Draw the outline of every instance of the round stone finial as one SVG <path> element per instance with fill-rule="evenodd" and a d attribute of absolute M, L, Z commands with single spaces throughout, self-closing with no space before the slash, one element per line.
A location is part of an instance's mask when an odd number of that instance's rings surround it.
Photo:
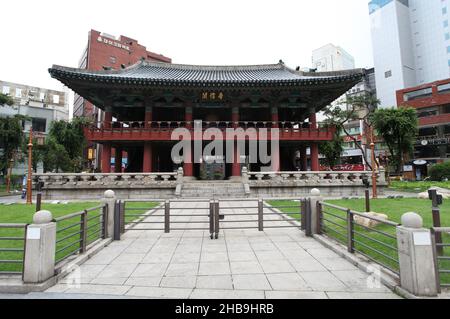
<path fill-rule="evenodd" d="M 320 196 L 320 194 L 321 194 L 319 189 L 315 188 L 311 190 L 310 194 L 313 196 Z"/>
<path fill-rule="evenodd" d="M 50 223 L 53 219 L 53 217 L 51 212 L 46 210 L 42 210 L 37 212 L 33 215 L 33 223 L 36 224 L 46 224 Z"/>
<path fill-rule="evenodd" d="M 107 198 L 114 198 L 115 196 L 115 194 L 113 190 L 106 190 L 104 193 L 104 197 Z"/>
<path fill-rule="evenodd" d="M 401 218 L 401 222 L 402 226 L 409 228 L 422 228 L 423 224 L 423 220 L 421 216 L 418 214 L 414 212 L 410 212 L 403 214 Z"/>

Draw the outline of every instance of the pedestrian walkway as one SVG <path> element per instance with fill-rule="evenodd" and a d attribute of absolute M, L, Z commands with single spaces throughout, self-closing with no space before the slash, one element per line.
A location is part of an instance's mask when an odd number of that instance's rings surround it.
<path fill-rule="evenodd" d="M 50 299 L 56 293 L 63 293 L 67 298 L 79 296 L 116 296 L 146 298 L 211 298 L 215 299 L 240 298 L 258 299 L 317 298 L 400 298 L 384 286 L 373 287 L 367 275 L 349 262 L 313 239 L 305 236 L 298 228 L 276 228 L 260 232 L 256 229 L 222 230 L 218 240 L 210 240 L 208 230 L 191 230 L 173 231 L 167 234 L 157 230 L 130 230 L 125 233 L 121 241 L 114 242 L 85 263 L 74 273 L 46 291 Z M 172 221 L 179 221 L 175 228 L 208 228 L 207 219 L 201 219 L 199 224 L 184 224 L 183 221 L 197 219 L 202 217 L 173 217 Z M 204 203 L 197 203 L 191 208 L 180 211 L 174 210 L 174 214 L 201 214 L 205 212 L 202 208 Z M 225 211 L 228 215 L 255 211 L 247 208 L 236 208 Z M 246 207 L 246 202 L 231 202 L 225 204 L 231 207 Z M 141 224 L 135 228 L 162 227 L 154 224 Z M 274 216 L 280 221 L 275 223 L 287 225 L 281 216 Z M 155 216 L 145 219 L 154 221 Z"/>

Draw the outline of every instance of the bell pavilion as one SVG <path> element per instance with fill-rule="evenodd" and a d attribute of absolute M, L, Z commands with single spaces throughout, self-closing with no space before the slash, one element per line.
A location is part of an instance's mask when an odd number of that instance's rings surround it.
<path fill-rule="evenodd" d="M 194 129 L 194 121 L 201 120 L 203 130 L 213 127 L 223 130 L 230 128 L 252 128 L 256 130 L 279 128 L 279 147 L 272 149 L 272 167 L 279 171 L 320 171 L 318 144 L 333 139 L 334 129 L 320 125 L 316 119 L 316 114 L 359 82 L 364 77 L 364 69 L 359 69 L 336 72 L 304 72 L 288 68 L 283 62 L 267 65 L 223 66 L 201 66 L 142 61 L 134 65 L 118 70 L 93 71 L 57 66 L 49 69 L 50 74 L 84 98 L 103 110 L 103 119 L 98 123 L 92 123 L 84 129 L 87 140 L 101 144 L 101 173 L 122 172 L 122 156 L 127 156 L 126 172 L 135 173 L 172 172 L 182 165 L 185 177 L 201 179 L 228 179 L 240 176 L 247 154 L 239 154 L 236 146 L 234 155 L 244 160 L 228 163 L 221 160 L 211 163 L 192 158 L 195 154 L 183 154 L 193 160 L 182 163 L 173 163 L 170 150 L 178 141 L 171 140 L 171 133 L 178 128 Z M 259 171 L 263 163 L 251 163 L 249 170 Z"/>

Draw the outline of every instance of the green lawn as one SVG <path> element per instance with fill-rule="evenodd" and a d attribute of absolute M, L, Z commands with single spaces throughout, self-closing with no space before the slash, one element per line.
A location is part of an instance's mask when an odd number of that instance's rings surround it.
<path fill-rule="evenodd" d="M 60 261 L 73 253 L 79 252 L 80 243 L 81 216 L 75 216 L 71 218 L 57 223 L 57 234 L 56 261 Z M 34 205 L 15 204 L 8 206 L 0 205 L 0 223 L 31 223 L 35 209 Z M 82 202 L 80 203 L 71 203 L 66 205 L 58 204 L 43 204 L 42 209 L 51 211 L 54 218 L 56 218 L 99 206 L 100 202 Z M 101 214 L 101 208 L 88 212 L 87 219 L 87 244 L 90 244 L 101 238 L 102 233 Z M 139 217 L 159 203 L 148 202 L 140 203 L 131 202 L 126 204 L 126 207 L 131 209 L 126 212 L 134 216 L 126 216 L 126 222 L 131 222 Z M 8 251 L 6 252 L 0 252 L 0 261 L 23 260 L 23 252 L 19 251 Z M 23 241 L 4 240 L 0 240 L 0 249 L 23 249 Z M 24 229 L 0 229 L 0 237 L 24 237 Z M 0 263 L 0 272 L 18 272 L 22 270 L 22 265 L 19 263 Z"/>
<path fill-rule="evenodd" d="M 395 271 L 398 271 L 398 255 L 396 249 L 396 240 L 388 236 L 395 237 L 395 227 L 388 225 L 379 225 L 373 230 L 369 230 L 360 226 L 355 224 L 354 230 L 359 233 L 354 236 L 356 249 Z M 399 223 L 402 215 L 407 212 L 413 211 L 421 215 L 424 221 L 424 226 L 428 228 L 432 226 L 431 206 L 431 201 L 427 200 L 413 199 L 383 199 L 371 200 L 371 210 L 380 213 L 388 214 L 390 220 Z M 346 227 L 346 212 L 337 209 L 324 206 L 324 230 L 327 235 L 345 244 L 347 232 Z M 365 211 L 365 200 L 328 200 L 327 203 L 361 212 Z M 441 208 L 441 223 L 443 227 L 450 226 L 450 201 L 445 201 Z M 289 208 L 281 209 L 298 219 L 298 210 Z M 285 201 L 272 201 L 270 204 L 281 206 L 286 205 L 292 205 L 293 202 Z M 450 269 L 450 261 L 441 261 L 440 266 L 443 269 Z M 441 276 L 441 282 L 450 283 L 450 275 L 446 274 Z M 450 243 L 450 235 L 444 235 L 444 242 Z M 445 248 L 445 255 L 450 257 L 450 247 Z M 373 250 L 374 249 L 379 250 L 381 254 Z M 387 236 L 383 234 L 378 232 L 386 233 Z"/>
<path fill-rule="evenodd" d="M 410 192 L 423 192 L 428 190 L 429 188 L 434 187 L 438 187 L 450 189 L 450 181 L 446 182 L 421 181 L 415 181 L 411 182 L 405 181 L 391 181 L 390 185 L 390 189 L 394 190 Z"/>

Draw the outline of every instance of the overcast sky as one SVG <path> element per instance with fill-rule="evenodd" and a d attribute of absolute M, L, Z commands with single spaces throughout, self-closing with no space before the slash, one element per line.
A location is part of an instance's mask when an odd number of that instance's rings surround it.
<path fill-rule="evenodd" d="M 137 40 L 149 50 L 171 57 L 174 63 L 199 64 L 256 64 L 277 63 L 280 58 L 289 66 L 310 67 L 312 50 L 328 43 L 339 45 L 354 56 L 357 67 L 373 67 L 368 8 L 368 0 L 228 0 L 224 1 L 214 0 L 84 0 L 72 1 L 50 0 L 2 0 L 2 34 L 0 48 L 0 79 L 13 82 L 54 89 L 62 89 L 62 84 L 50 78 L 47 69 L 53 64 L 76 67 L 87 42 L 88 30 L 93 29 L 116 36 L 125 35 Z"/>

